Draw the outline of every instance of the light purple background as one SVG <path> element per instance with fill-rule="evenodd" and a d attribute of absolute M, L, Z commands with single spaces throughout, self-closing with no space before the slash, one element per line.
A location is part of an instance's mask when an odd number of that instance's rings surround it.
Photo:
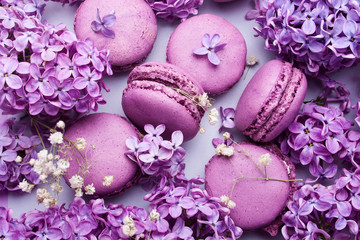
<path fill-rule="evenodd" d="M 247 43 L 248 55 L 255 55 L 259 57 L 259 64 L 249 70 L 247 77 L 234 86 L 229 92 L 220 96 L 216 97 L 215 107 L 236 107 L 239 98 L 247 83 L 261 65 L 274 58 L 274 54 L 264 50 L 264 40 L 260 38 L 255 38 L 253 27 L 256 26 L 255 22 L 249 22 L 244 19 L 245 13 L 253 7 L 252 0 L 236 0 L 230 3 L 215 3 L 210 0 L 204 0 L 205 2 L 200 9 L 200 14 L 205 13 L 209 13 L 221 16 L 233 23 L 242 33 Z M 193 139 L 183 145 L 187 152 L 186 161 L 186 173 L 189 178 L 199 175 L 204 177 L 204 167 L 208 161 L 215 152 L 211 142 L 212 138 L 220 136 L 218 132 L 219 124 L 215 126 L 210 126 L 205 116 L 201 124 L 206 130 L 206 134 L 199 134 Z M 110 77 L 106 77 L 106 83 L 112 91 L 103 94 L 108 104 L 99 107 L 99 112 L 109 112 L 124 115 L 121 105 L 121 98 L 124 87 L 125 89 L 128 72 L 124 72 Z M 176 27 L 178 23 L 170 24 L 160 20 L 158 22 L 159 29 L 158 36 L 153 49 L 151 53 L 146 61 L 165 61 L 166 57 L 165 53 L 168 40 L 171 34 Z M 77 6 L 70 7 L 55 3 L 49 3 L 45 10 L 45 18 L 50 22 L 54 24 L 65 23 L 69 29 L 73 29 L 73 24 L 74 16 Z M 35 190 L 33 194 L 17 193 L 8 193 L 8 206 L 14 210 L 14 216 L 17 217 L 22 213 L 26 212 L 33 209 L 43 209 L 43 205 L 38 205 L 36 201 Z M 136 205 L 142 207 L 146 207 L 147 203 L 141 200 L 146 193 L 138 186 L 135 186 L 120 196 L 107 199 L 107 203 L 121 203 L 124 205 Z M 334 79 L 346 82 L 348 87 L 352 85 L 353 99 L 356 98 L 359 88 L 359 79 L 356 73 L 359 67 L 348 69 L 334 75 Z M 251 239 L 255 240 L 268 239 L 283 239 L 281 234 L 273 238 L 260 230 L 255 232 L 245 233 L 241 239 Z M 306 100 L 310 100 L 321 91 L 319 83 L 312 80 L 308 83 L 309 87 Z M 74 193 L 63 183 L 65 190 L 60 196 L 59 203 L 69 203 L 73 198 Z M 235 135 L 236 140 L 244 140 L 245 138 L 235 130 L 231 132 Z M 303 169 L 298 169 L 298 174 L 301 178 L 305 176 Z M 0 199 L 6 200 L 6 194 L 0 194 Z"/>

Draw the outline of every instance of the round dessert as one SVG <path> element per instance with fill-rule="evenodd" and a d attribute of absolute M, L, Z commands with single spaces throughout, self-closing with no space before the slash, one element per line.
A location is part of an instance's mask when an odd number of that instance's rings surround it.
<path fill-rule="evenodd" d="M 126 139 L 130 136 L 139 136 L 139 131 L 124 118 L 118 115 L 106 113 L 95 113 L 82 118 L 74 124 L 65 132 L 64 136 L 75 143 L 78 138 L 84 138 L 86 142 L 86 149 L 80 152 L 85 156 L 86 160 L 78 153 L 71 156 L 70 166 L 64 177 L 69 186 L 69 179 L 76 174 L 82 176 L 84 166 L 88 166 L 88 170 L 85 175 L 84 180 L 84 187 L 92 183 L 95 188 L 95 196 L 107 196 L 116 194 L 126 190 L 136 182 L 140 175 L 140 172 L 137 165 L 124 155 L 127 150 L 125 143 Z M 104 186 L 104 176 L 113 176 L 113 181 L 110 186 Z"/>
<path fill-rule="evenodd" d="M 237 28 L 229 22 L 221 17 L 209 14 L 204 14 L 193 17 L 185 21 L 178 26 L 171 36 L 167 48 L 167 61 L 171 63 L 187 70 L 195 75 L 203 88 L 210 95 L 217 95 L 228 91 L 233 85 L 239 81 L 245 68 L 246 58 L 246 46 L 244 38 Z"/>
<path fill-rule="evenodd" d="M 181 130 L 184 136 L 184 141 L 189 140 L 195 136 L 199 130 L 200 126 L 200 121 L 204 114 L 206 106 L 202 106 L 199 102 L 195 101 L 196 98 L 202 96 L 204 92 L 200 85 L 195 81 L 193 77 L 181 69 L 171 64 L 156 62 L 151 62 L 139 66 L 133 69 L 128 78 L 128 84 L 123 93 L 122 100 L 122 104 L 125 115 L 139 128 L 143 128 L 145 124 L 151 124 L 155 126 L 161 124 L 165 124 L 166 128 L 165 136 L 170 136 L 173 131 Z"/>
<path fill-rule="evenodd" d="M 80 40 L 84 40 L 89 37 L 94 41 L 94 45 L 99 49 L 106 49 L 110 50 L 110 62 L 114 71 L 124 71 L 132 69 L 134 66 L 143 62 L 151 51 L 157 35 L 157 24 L 155 14 L 147 3 L 143 0 L 87 0 L 81 4 L 76 13 L 74 25 L 76 35 Z"/>
<path fill-rule="evenodd" d="M 290 63 L 277 60 L 273 60 L 268 62 L 259 69 L 248 84 L 240 98 L 235 113 L 234 121 L 236 126 L 243 134 L 247 135 L 255 141 L 266 142 L 271 141 L 287 128 L 297 115 L 303 102 L 307 88 L 307 81 L 305 75 L 299 70 L 293 67 Z"/>
<path fill-rule="evenodd" d="M 211 196 L 220 197 L 225 203 L 231 200 L 237 205 L 230 211 L 230 215 L 234 221 L 235 224 L 245 230 L 250 230 L 263 228 L 273 236 L 277 234 L 278 228 L 281 224 L 280 216 L 286 205 L 296 190 L 296 182 L 289 182 L 288 179 L 295 179 L 295 170 L 294 166 L 284 154 L 273 144 L 256 145 L 248 142 L 243 142 L 232 145 L 236 151 L 231 157 L 215 155 L 210 160 L 205 169 L 205 188 Z"/>

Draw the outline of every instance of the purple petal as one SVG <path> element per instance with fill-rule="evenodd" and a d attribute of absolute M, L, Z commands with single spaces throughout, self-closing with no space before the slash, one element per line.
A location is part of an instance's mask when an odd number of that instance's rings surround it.
<path fill-rule="evenodd" d="M 171 217 L 175 219 L 180 216 L 182 212 L 182 208 L 178 205 L 172 205 L 169 209 L 169 213 L 171 216 Z"/>
<path fill-rule="evenodd" d="M 102 33 L 105 37 L 114 39 L 115 37 L 115 32 L 112 30 L 104 27 L 104 28 L 101 29 Z"/>
<path fill-rule="evenodd" d="M 92 30 L 96 32 L 100 31 L 103 27 L 101 24 L 95 21 L 94 20 L 91 24 L 91 26 Z"/>
<path fill-rule="evenodd" d="M 210 51 L 209 52 L 208 48 L 204 47 L 203 47 L 193 50 L 193 53 L 197 55 L 205 55 L 209 53 Z"/>
<path fill-rule="evenodd" d="M 314 155 L 312 147 L 306 147 L 301 151 L 300 156 L 300 162 L 304 165 L 308 165 L 312 160 Z"/>
<path fill-rule="evenodd" d="M 6 175 L 6 174 L 8 170 L 7 166 L 4 161 L 0 158 L 0 175 Z"/>
<path fill-rule="evenodd" d="M 84 222 L 80 222 L 78 226 L 77 225 L 78 234 L 84 236 L 88 234 L 92 231 L 92 225 L 91 223 L 87 221 L 82 221 Z"/>
<path fill-rule="evenodd" d="M 108 14 L 104 16 L 103 19 L 103 23 L 105 27 L 109 27 L 113 26 L 116 20 L 116 16 L 113 14 Z"/>
<path fill-rule="evenodd" d="M 220 64 L 220 60 L 217 56 L 215 52 L 211 51 L 208 53 L 208 58 L 211 63 L 215 65 L 219 65 Z"/>
<path fill-rule="evenodd" d="M 29 137 L 23 136 L 19 136 L 18 143 L 22 148 L 27 149 L 25 148 L 30 148 L 31 146 L 31 141 Z"/>
<path fill-rule="evenodd" d="M 346 201 L 339 201 L 337 204 L 337 208 L 339 212 L 343 217 L 347 217 L 351 214 L 352 208 L 350 203 Z"/>
<path fill-rule="evenodd" d="M 205 48 L 208 49 L 211 45 L 210 35 L 209 34 L 205 34 L 202 39 L 202 43 Z"/>
<path fill-rule="evenodd" d="M 85 88 L 87 86 L 89 82 L 86 78 L 82 77 L 77 77 L 74 82 L 74 87 L 79 90 L 81 90 Z"/>
<path fill-rule="evenodd" d="M 96 97 L 100 95 L 100 89 L 97 83 L 93 81 L 90 81 L 87 87 L 87 90 L 90 96 L 92 97 Z"/>
<path fill-rule="evenodd" d="M 325 143 L 326 144 L 326 148 L 328 149 L 330 153 L 334 154 L 338 152 L 341 148 L 341 147 L 337 140 L 333 138 L 332 139 L 331 137 L 327 139 Z"/>
<path fill-rule="evenodd" d="M 214 47 L 214 51 L 216 52 L 221 50 L 228 44 L 224 43 L 222 44 L 221 44 L 217 46 Z"/>
<path fill-rule="evenodd" d="M 310 35 L 314 33 L 316 29 L 316 26 L 315 22 L 311 19 L 306 19 L 303 24 L 302 27 L 303 32 L 308 35 Z"/>
<path fill-rule="evenodd" d="M 220 41 L 220 35 L 218 34 L 214 34 L 211 39 L 210 47 L 214 49 L 216 46 Z"/>
<path fill-rule="evenodd" d="M 333 46 L 336 48 L 347 48 L 350 44 L 350 43 L 347 37 L 342 37 L 337 39 L 333 42 Z"/>
<path fill-rule="evenodd" d="M 45 96 L 52 96 L 50 95 L 54 94 L 54 90 L 51 86 L 49 82 L 45 82 L 45 81 L 39 84 L 39 89 L 41 93 Z"/>
<path fill-rule="evenodd" d="M 9 86 L 10 88 L 15 89 L 20 89 L 22 86 L 22 80 L 19 76 L 12 74 L 10 74 L 7 78 L 6 82 Z"/>
<path fill-rule="evenodd" d="M 336 221 L 335 226 L 336 230 L 342 230 L 347 226 L 347 222 L 346 222 L 345 218 L 341 217 Z"/>

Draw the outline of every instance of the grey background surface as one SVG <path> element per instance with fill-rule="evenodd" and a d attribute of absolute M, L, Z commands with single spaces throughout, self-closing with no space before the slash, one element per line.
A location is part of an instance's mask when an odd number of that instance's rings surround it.
<path fill-rule="evenodd" d="M 248 55 L 256 55 L 259 59 L 259 64 L 250 69 L 245 80 L 243 78 L 227 93 L 220 96 L 216 97 L 215 107 L 236 107 L 238 99 L 246 85 L 258 68 L 268 61 L 274 58 L 274 54 L 264 50 L 264 39 L 254 37 L 255 33 L 253 28 L 257 23 L 246 21 L 244 17 L 247 11 L 254 7 L 252 0 L 236 0 L 230 3 L 215 3 L 211 0 L 203 0 L 205 1 L 199 12 L 200 14 L 209 13 L 223 17 L 233 23 L 242 33 L 246 41 L 248 51 Z M 206 130 L 205 134 L 198 134 L 194 139 L 182 145 L 187 150 L 186 161 L 186 173 L 188 177 L 204 176 L 204 168 L 209 159 L 215 154 L 214 149 L 211 143 L 212 138 L 216 137 L 220 137 L 218 130 L 220 123 L 215 126 L 211 126 L 208 122 L 205 116 L 201 124 Z M 109 112 L 124 115 L 121 105 L 122 90 L 126 87 L 126 81 L 129 72 L 115 74 L 110 77 L 106 77 L 106 83 L 111 90 L 110 93 L 103 93 L 108 104 L 100 106 L 99 112 Z M 165 61 L 166 57 L 165 53 L 168 40 L 171 34 L 178 24 L 178 22 L 170 24 L 158 19 L 159 33 L 153 49 L 146 61 Z M 73 29 L 73 22 L 75 13 L 77 6 L 62 6 L 57 3 L 48 3 L 45 12 L 45 17 L 49 22 L 54 24 L 65 23 L 69 29 Z M 14 208 L 14 216 L 16 217 L 25 212 L 34 209 L 43 209 L 43 206 L 37 204 L 35 191 L 31 194 L 9 193 L 9 207 Z M 119 196 L 107 199 L 107 203 L 121 203 L 124 205 L 137 205 L 141 207 L 146 207 L 147 203 L 141 199 L 146 193 L 138 186 L 134 186 L 125 193 Z M 352 86 L 353 96 L 356 99 L 359 88 L 359 79 L 357 76 L 358 67 L 350 69 L 346 69 L 334 75 L 334 79 L 346 82 L 347 86 Z M 270 239 L 276 240 L 283 239 L 281 234 L 273 238 L 260 230 L 245 233 L 241 239 L 253 240 Z M 318 81 L 310 80 L 306 100 L 310 100 L 321 91 L 320 85 Z M 69 203 L 73 199 L 74 193 L 63 183 L 65 190 L 60 196 L 59 203 Z M 232 130 L 236 140 L 245 140 L 247 139 L 235 130 Z M 300 177 L 306 176 L 306 171 L 298 167 L 297 172 Z"/>

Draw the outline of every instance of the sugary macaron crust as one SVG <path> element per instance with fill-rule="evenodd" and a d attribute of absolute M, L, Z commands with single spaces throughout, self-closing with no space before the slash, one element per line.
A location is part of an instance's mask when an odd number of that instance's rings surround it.
<path fill-rule="evenodd" d="M 246 61 L 246 44 L 242 35 L 236 27 L 226 20 L 218 16 L 207 14 L 192 17 L 180 24 L 172 34 L 167 47 L 167 61 L 184 69 L 193 74 L 197 79 L 203 88 L 205 92 L 211 95 L 217 95 L 228 91 L 233 85 L 239 81 L 244 70 Z M 220 61 L 220 65 L 215 65 L 210 62 L 206 56 L 200 56 L 193 53 L 194 50 L 202 47 L 202 40 L 205 34 L 212 36 L 215 34 L 220 34 L 220 40 L 219 44 L 227 44 L 224 48 L 216 53 Z"/>
<path fill-rule="evenodd" d="M 306 77 L 300 70 L 293 68 L 290 63 L 277 60 L 272 60 L 264 65 L 253 77 L 245 89 L 238 103 L 235 115 L 235 123 L 237 127 L 243 134 L 248 135 L 255 141 L 265 142 L 270 141 L 280 134 L 291 122 L 297 114 L 303 102 L 306 93 L 307 85 Z"/>
<path fill-rule="evenodd" d="M 125 156 L 125 152 L 128 150 L 125 144 L 126 138 L 130 136 L 139 136 L 138 130 L 124 118 L 118 115 L 106 113 L 95 113 L 82 118 L 69 128 L 65 132 L 64 136 L 72 141 L 76 142 L 76 138 L 84 138 L 87 143 L 87 147 L 83 153 L 86 158 L 89 168 L 84 179 L 84 186 L 94 183 L 95 191 L 95 196 L 108 196 L 116 194 L 126 190 L 136 182 L 140 176 L 140 172 L 137 165 Z M 72 156 L 69 169 L 64 176 L 65 180 L 69 185 L 69 180 L 73 175 L 78 174 L 81 176 L 81 170 L 78 161 L 82 167 L 85 166 L 85 160 L 78 154 Z M 110 186 L 103 186 L 104 176 L 113 176 L 114 180 Z"/>
<path fill-rule="evenodd" d="M 142 63 L 151 51 L 157 35 L 157 24 L 155 14 L 149 6 L 144 0 L 87 0 L 80 5 L 76 12 L 74 26 L 76 35 L 80 40 L 84 40 L 89 37 L 94 41 L 94 45 L 99 49 L 106 49 L 110 50 L 110 62 L 114 70 L 123 71 L 131 69 L 136 65 Z M 115 39 L 106 37 L 100 32 L 94 32 L 90 24 L 96 19 L 97 13 L 97 9 L 99 9 L 101 17 L 114 11 L 116 18 L 115 24 L 109 28 L 115 32 Z"/>
<path fill-rule="evenodd" d="M 273 144 L 257 145 L 247 142 L 243 142 L 238 144 L 233 145 L 235 149 L 235 154 L 230 157 L 216 155 L 211 158 L 205 169 L 205 187 L 211 196 L 220 197 L 224 195 L 230 197 L 236 204 L 235 208 L 230 210 L 230 214 L 236 225 L 245 230 L 251 230 L 263 228 L 273 236 L 277 234 L 278 228 L 282 225 L 281 220 L 281 216 L 288 201 L 290 201 L 294 192 L 296 191 L 296 183 L 280 181 L 251 179 L 249 178 L 265 178 L 255 164 L 258 158 L 262 155 L 268 153 L 272 160 L 266 168 L 267 177 L 285 180 L 296 178 L 294 166 L 285 155 L 281 154 L 280 150 Z M 233 181 L 242 176 L 246 176 L 237 182 L 232 193 Z"/>
<path fill-rule="evenodd" d="M 199 84 L 189 75 L 179 68 L 170 64 L 164 63 L 153 63 L 144 64 L 137 67 L 130 73 L 127 86 L 123 93 L 122 103 L 124 112 L 129 119 L 136 125 L 142 128 L 146 124 L 158 125 L 161 124 L 166 124 L 166 136 L 177 130 L 182 130 L 185 140 L 189 140 L 195 136 L 199 129 L 201 119 L 205 113 L 204 109 L 182 93 L 186 93 L 191 96 L 201 96 L 204 92 Z"/>

